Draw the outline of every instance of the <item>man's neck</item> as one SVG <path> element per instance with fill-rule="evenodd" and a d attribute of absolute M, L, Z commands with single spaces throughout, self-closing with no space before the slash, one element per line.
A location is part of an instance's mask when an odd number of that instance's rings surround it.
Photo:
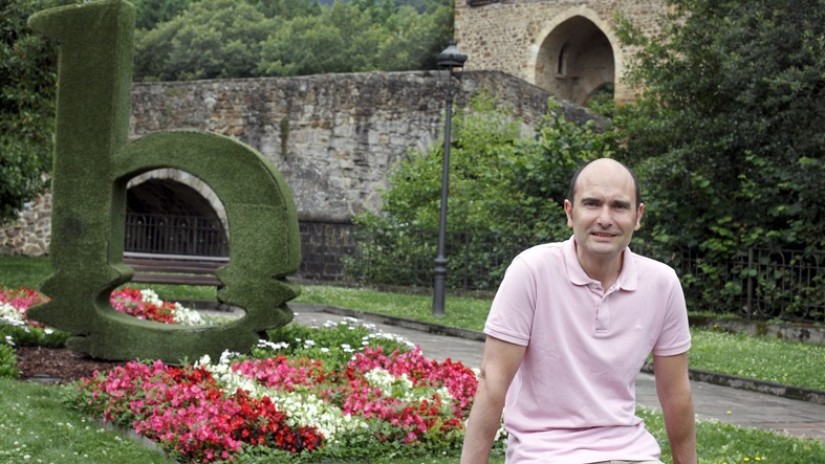
<path fill-rule="evenodd" d="M 584 257 L 577 252 L 579 262 L 586 274 L 591 278 L 600 282 L 604 291 L 606 291 L 617 281 L 623 266 L 623 257 L 624 251 L 615 256 L 603 259 L 588 257 Z"/>

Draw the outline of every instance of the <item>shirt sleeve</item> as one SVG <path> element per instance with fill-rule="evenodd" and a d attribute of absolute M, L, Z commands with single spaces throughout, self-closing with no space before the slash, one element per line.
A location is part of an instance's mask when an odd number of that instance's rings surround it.
<path fill-rule="evenodd" d="M 654 355 L 661 356 L 672 356 L 681 354 L 686 352 L 690 349 L 691 343 L 691 337 L 686 305 L 683 290 L 677 276 L 673 271 L 672 278 L 672 282 L 670 286 L 670 293 L 666 303 L 665 312 L 662 329 L 652 351 Z"/>
<path fill-rule="evenodd" d="M 535 273 L 524 259 L 517 257 L 508 268 L 493 301 L 484 329 L 484 333 L 492 337 L 521 346 L 527 346 L 530 340 L 531 329 L 536 305 L 536 278 Z"/>

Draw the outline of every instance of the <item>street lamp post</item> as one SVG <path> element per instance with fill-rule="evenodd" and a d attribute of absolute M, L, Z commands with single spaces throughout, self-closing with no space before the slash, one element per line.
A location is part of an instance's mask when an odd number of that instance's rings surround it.
<path fill-rule="evenodd" d="M 445 253 L 446 230 L 449 177 L 449 162 L 451 141 L 452 109 L 455 90 L 452 79 L 456 78 L 460 83 L 462 69 L 468 57 L 459 51 L 453 40 L 437 57 L 438 68 L 449 70 L 449 82 L 446 89 L 445 110 L 445 123 L 444 136 L 440 215 L 437 256 L 434 261 L 435 265 L 434 272 L 434 290 L 432 316 L 443 316 L 444 314 L 446 268 L 447 260 Z"/>

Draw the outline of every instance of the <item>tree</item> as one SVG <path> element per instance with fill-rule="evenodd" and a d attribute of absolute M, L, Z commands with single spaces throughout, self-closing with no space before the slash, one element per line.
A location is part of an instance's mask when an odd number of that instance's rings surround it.
<path fill-rule="evenodd" d="M 185 10 L 192 0 L 129 0 L 136 7 L 136 28 L 144 30 L 149 30 L 155 28 L 158 24 L 172 20 L 174 18 Z"/>
<path fill-rule="evenodd" d="M 151 29 L 136 31 L 135 74 L 139 80 L 178 80 L 206 78 L 303 75 L 307 74 L 382 70 L 391 71 L 434 68 L 436 55 L 452 35 L 452 4 L 442 4 L 429 0 L 420 3 L 418 9 L 384 0 L 360 0 L 356 2 L 334 2 L 330 5 L 320 5 L 312 0 L 250 0 L 243 2 L 224 0 L 190 0 L 187 7 L 177 15 Z M 157 0 L 144 0 L 144 7 Z M 180 0 L 175 5 L 187 3 Z"/>
<path fill-rule="evenodd" d="M 309 16 L 318 16 L 321 12 L 321 4 L 316 0 L 256 0 L 248 0 L 254 5 L 268 18 L 273 18 L 278 17 L 284 19 L 291 19 L 296 17 Z"/>
<path fill-rule="evenodd" d="M 825 170 L 825 0 L 756 0 L 748 2 L 729 0 L 668 0 L 673 9 L 657 37 L 645 38 L 627 26 L 623 35 L 627 43 L 642 47 L 630 75 L 646 90 L 638 105 L 624 108 L 616 122 L 628 136 L 628 151 L 640 164 L 655 208 L 649 208 L 654 237 L 719 252 L 750 245 L 808 247 L 825 246 L 825 200 L 819 191 Z"/>
<path fill-rule="evenodd" d="M 803 312 L 794 312 L 803 295 L 820 295 L 816 281 L 807 285 L 776 272 L 760 273 L 747 265 L 748 247 L 785 248 L 814 251 L 825 245 L 825 199 L 820 192 L 825 173 L 825 0 L 668 0 L 672 9 L 658 35 L 646 38 L 626 23 L 622 35 L 626 43 L 641 48 L 629 76 L 645 91 L 638 104 L 619 108 L 614 122 L 627 139 L 627 157 L 633 160 L 643 184 L 647 207 L 642 234 L 655 255 L 665 259 L 679 255 L 679 248 L 690 248 L 697 259 L 695 269 L 681 276 L 689 294 L 697 295 L 693 303 L 701 309 L 737 310 L 735 302 L 749 278 L 761 298 L 789 301 L 782 309 L 786 317 L 805 317 Z"/>
<path fill-rule="evenodd" d="M 274 28 L 274 23 L 256 8 L 248 3 L 231 0 L 201 0 L 190 4 L 181 14 L 149 31 L 140 31 L 136 36 L 135 73 L 145 80 L 181 80 L 255 76 L 260 56 L 260 46 Z"/>
<path fill-rule="evenodd" d="M 262 58 L 259 69 L 262 74 L 280 76 L 346 72 L 372 70 L 370 53 L 374 51 L 380 42 L 381 30 L 379 25 L 372 22 L 368 13 L 348 4 L 337 2 L 332 5 L 324 8 L 321 15 L 299 17 L 285 23 L 274 31 L 262 46 Z"/>
<path fill-rule="evenodd" d="M 260 73 L 267 75 L 288 75 L 336 72 L 393 71 L 428 68 L 433 68 L 436 55 L 452 33 L 451 25 L 452 11 L 446 7 L 436 8 L 431 13 L 420 13 L 408 5 L 397 8 L 386 2 L 370 2 L 350 3 L 337 2 L 323 8 L 321 15 L 295 18 L 285 23 L 272 34 L 263 45 Z"/>
<path fill-rule="evenodd" d="M 25 0 L 5 0 L 0 3 L 0 222 L 14 218 L 21 207 L 45 187 L 44 175 L 48 171 L 51 161 L 55 95 L 56 63 L 56 52 L 55 47 L 26 27 L 26 21 L 29 16 L 53 3 Z"/>

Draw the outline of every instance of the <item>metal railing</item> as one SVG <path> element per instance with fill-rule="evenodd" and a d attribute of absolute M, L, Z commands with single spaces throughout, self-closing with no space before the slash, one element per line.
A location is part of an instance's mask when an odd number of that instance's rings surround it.
<path fill-rule="evenodd" d="M 744 249 L 723 261 L 702 255 L 697 249 L 679 249 L 666 252 L 648 252 L 642 247 L 633 246 L 634 251 L 662 261 L 673 267 L 682 280 L 686 296 L 694 309 L 738 313 L 744 316 L 762 319 L 777 318 L 825 322 L 825 252 L 807 252 L 796 250 L 756 248 Z M 436 255 L 436 234 L 412 231 L 367 232 L 350 223 L 322 222 L 302 223 L 302 252 L 304 261 L 300 272 L 313 279 L 346 281 L 430 288 L 433 283 L 433 260 Z M 228 256 L 228 244 L 226 234 L 220 221 L 197 217 L 144 214 L 128 214 L 127 218 L 125 252 L 197 256 Z M 518 253 L 534 244 L 528 240 L 492 234 L 451 233 L 446 241 L 448 262 L 447 286 L 471 290 L 495 290 L 508 264 Z"/>
<path fill-rule="evenodd" d="M 160 214 L 128 213 L 126 217 L 124 250 L 128 252 L 198 256 L 228 256 L 228 239 L 222 223 L 218 220 L 203 217 Z"/>
<path fill-rule="evenodd" d="M 719 312 L 734 312 L 749 318 L 812 321 L 825 322 L 825 253 L 783 249 L 752 248 L 744 249 L 730 257 L 713 259 L 696 249 L 681 249 L 650 254 L 642 247 L 633 246 L 634 251 L 664 262 L 674 268 L 681 279 L 691 309 Z M 368 234 L 362 231 L 358 238 L 358 246 L 354 254 L 348 258 L 347 277 L 352 280 L 378 284 L 430 287 L 433 281 L 433 260 L 436 255 L 435 234 L 410 232 L 386 234 L 378 233 Z M 448 270 L 447 281 L 450 287 L 472 290 L 495 290 L 508 264 L 520 252 L 533 244 L 526 241 L 495 235 L 456 233 L 450 235 L 447 241 Z"/>
<path fill-rule="evenodd" d="M 755 317 L 761 319 L 774 318 L 825 321 L 825 253 L 776 248 L 750 248 L 740 251 L 735 259 L 727 263 L 722 283 L 723 288 L 731 294 L 733 300 L 738 303 L 739 311 L 748 317 Z M 698 279 L 702 278 L 701 257 L 694 260 L 694 272 L 699 272 Z"/>

